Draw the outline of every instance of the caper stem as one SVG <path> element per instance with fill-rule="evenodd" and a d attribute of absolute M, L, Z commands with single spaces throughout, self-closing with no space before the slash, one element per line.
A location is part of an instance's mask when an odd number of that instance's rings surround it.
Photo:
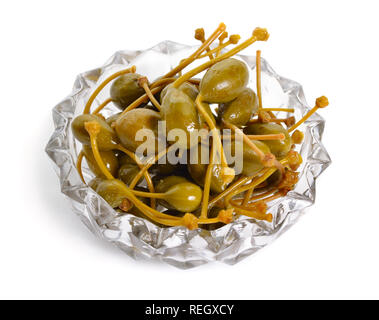
<path fill-rule="evenodd" d="M 260 135 L 245 135 L 251 140 L 283 140 L 285 139 L 285 135 L 282 133 L 278 134 L 274 134 Z M 222 134 L 221 139 L 227 139 L 232 138 L 230 139 L 235 139 L 236 136 L 234 135 L 223 135 Z"/>
<path fill-rule="evenodd" d="M 170 83 L 174 82 L 177 78 L 172 77 L 170 78 L 166 78 L 160 79 L 155 82 L 155 87 L 161 86 L 165 86 Z M 190 79 L 187 81 L 193 84 L 198 85 L 200 84 L 200 80 L 198 79 Z"/>
<path fill-rule="evenodd" d="M 294 123 L 295 125 L 295 117 L 291 116 L 292 117 L 285 118 L 281 118 L 271 119 L 270 122 L 279 123 L 285 123 L 285 124 L 288 128 L 292 126 Z"/>
<path fill-rule="evenodd" d="M 246 191 L 250 189 L 250 188 L 254 188 L 262 182 L 264 181 L 272 174 L 277 170 L 275 169 L 265 168 L 267 169 L 263 169 L 257 174 L 262 173 L 260 177 L 253 179 L 253 181 L 247 185 L 241 187 L 228 194 L 225 198 L 224 203 L 227 208 L 230 204 L 230 200 L 236 195 Z"/>
<path fill-rule="evenodd" d="M 296 110 L 293 108 L 262 108 L 262 111 L 277 111 L 288 112 L 292 113 Z"/>
<path fill-rule="evenodd" d="M 255 211 L 251 210 L 241 209 L 243 208 L 234 207 L 234 210 L 238 213 L 255 219 L 260 220 L 264 220 L 270 222 L 272 222 L 273 217 L 271 213 L 267 214 L 263 214 L 260 212 Z"/>
<path fill-rule="evenodd" d="M 208 53 L 202 54 L 200 57 L 199 55 L 199 59 L 203 58 L 208 56 L 213 58 L 213 54 L 218 52 L 220 51 L 232 43 L 231 41 L 228 41 L 222 44 L 221 43 L 215 48 L 209 51 L 206 52 Z"/>
<path fill-rule="evenodd" d="M 143 103 L 149 100 L 149 98 L 147 94 L 145 94 L 143 95 L 137 99 L 132 103 L 122 112 L 120 116 L 124 115 L 127 112 L 136 108 L 142 104 Z M 159 92 L 164 88 L 160 86 L 153 89 L 151 89 L 151 93 L 154 94 L 158 93 Z"/>
<path fill-rule="evenodd" d="M 200 219 L 204 219 L 207 218 L 208 207 L 209 197 L 211 182 L 211 177 L 214 164 L 214 156 L 215 150 L 214 143 L 212 143 L 210 161 L 207 168 L 204 182 L 204 186 L 202 204 Z"/>
<path fill-rule="evenodd" d="M 140 171 L 134 178 L 130 184 L 129 188 L 132 189 L 135 187 L 139 180 L 146 171 L 162 157 L 166 154 L 168 153 L 170 147 L 169 147 L 164 150 L 156 155 L 152 160 L 148 160 L 148 163 L 143 166 Z"/>
<path fill-rule="evenodd" d="M 220 54 L 222 49 L 220 48 L 224 41 L 228 36 L 228 34 L 226 31 L 224 32 L 220 35 L 218 39 L 219 39 L 219 46 L 216 48 L 218 49 L 215 55 L 215 57 L 218 57 Z"/>
<path fill-rule="evenodd" d="M 111 100 L 113 99 L 109 98 L 107 99 L 96 108 L 93 112 L 94 115 L 98 114 L 101 110 L 111 102 L 113 101 Z"/>
<path fill-rule="evenodd" d="M 175 226 L 180 225 L 181 218 L 176 217 L 162 213 L 152 208 L 145 204 L 141 201 L 134 195 L 133 191 L 124 184 L 122 184 L 122 187 L 125 193 L 125 196 L 140 210 L 146 215 L 153 220 L 159 223 L 161 223 L 167 225 Z"/>
<path fill-rule="evenodd" d="M 320 108 L 316 106 L 313 107 L 313 108 L 296 123 L 288 129 L 288 131 L 289 133 L 296 129 L 297 128 L 302 124 L 310 117 Z"/>
<path fill-rule="evenodd" d="M 195 39 L 196 39 L 202 42 L 203 44 L 206 41 L 205 36 L 204 29 L 202 28 L 198 28 L 200 29 L 196 29 L 195 34 Z M 206 49 L 207 52 L 209 53 L 211 50 L 209 46 Z M 212 59 L 213 59 L 213 55 L 210 55 L 209 58 Z M 201 56 L 198 57 L 201 58 Z"/>
<path fill-rule="evenodd" d="M 261 160 L 263 162 L 265 155 L 243 132 L 243 131 L 236 126 L 227 122 L 224 121 L 225 125 L 231 129 L 233 129 L 234 130 L 236 135 L 241 135 L 243 139 L 243 140 L 258 156 Z"/>
<path fill-rule="evenodd" d="M 307 114 L 302 117 L 298 122 L 288 129 L 288 132 L 291 132 L 297 128 L 302 124 L 310 117 L 319 109 L 317 106 L 314 106 Z"/>
<path fill-rule="evenodd" d="M 76 167 L 78 171 L 79 175 L 81 179 L 84 184 L 86 183 L 82 172 L 82 162 L 84 155 L 84 153 L 82 149 L 78 156 L 76 163 Z"/>
<path fill-rule="evenodd" d="M 253 193 L 255 189 L 254 187 L 253 187 L 249 189 L 246 193 L 242 203 L 243 206 L 246 206 L 250 200 Z"/>
<path fill-rule="evenodd" d="M 160 79 L 155 81 L 154 84 L 155 87 L 161 86 L 165 86 L 169 84 L 170 83 L 174 82 L 177 79 L 173 77 L 168 77 L 170 78 L 160 78 Z"/>
<path fill-rule="evenodd" d="M 285 139 L 285 135 L 282 133 L 278 134 L 274 134 L 260 135 L 245 135 L 251 140 L 283 140 Z"/>
<path fill-rule="evenodd" d="M 310 117 L 320 108 L 323 108 L 329 105 L 329 101 L 328 100 L 325 96 L 322 96 L 318 98 L 317 97 L 315 106 L 300 120 L 295 124 L 288 129 L 288 132 L 290 132 L 294 130 L 307 120 Z"/>
<path fill-rule="evenodd" d="M 218 47 L 216 48 L 218 49 L 215 54 L 216 59 L 220 54 L 222 49 L 221 48 L 222 44 L 223 46 L 223 39 L 221 39 Z"/>
<path fill-rule="evenodd" d="M 282 192 L 279 191 L 266 198 L 262 199 L 263 202 L 269 202 L 279 198 L 283 196 Z"/>
<path fill-rule="evenodd" d="M 134 153 L 128 150 L 121 145 L 119 144 L 115 147 L 119 150 L 123 152 L 129 156 L 130 158 L 134 160 L 141 170 L 142 167 L 143 169 L 143 165 L 139 160 Z M 155 191 L 154 185 L 151 177 L 148 171 L 146 170 L 143 174 L 144 177 L 146 181 L 149 191 L 154 193 Z M 155 199 L 152 198 L 150 203 L 152 208 L 155 209 L 156 205 L 156 203 Z"/>
<path fill-rule="evenodd" d="M 246 191 L 252 188 L 254 188 L 258 185 L 260 184 L 273 174 L 277 169 L 278 168 L 266 168 L 261 176 L 253 180 L 252 182 L 245 186 L 243 186 L 231 194 L 228 195 L 225 200 L 228 201 L 227 197 L 229 199 L 236 195 Z"/>
<path fill-rule="evenodd" d="M 157 100 L 155 98 L 150 89 L 148 85 L 148 82 L 146 77 L 143 77 L 139 79 L 139 83 L 140 85 L 145 91 L 150 100 L 153 104 L 159 111 L 161 110 L 161 106 Z"/>
<path fill-rule="evenodd" d="M 130 73 L 134 73 L 136 70 L 136 66 L 131 66 L 133 67 L 123 70 L 119 71 L 113 74 L 103 81 L 95 90 L 91 95 L 85 106 L 83 113 L 83 114 L 87 114 L 90 113 L 90 109 L 93 102 L 102 89 L 111 81 L 120 76 L 124 74 Z"/>
<path fill-rule="evenodd" d="M 220 152 L 221 162 L 222 166 L 224 167 L 228 167 L 228 166 L 224 152 L 222 145 L 220 136 L 218 131 L 213 121 L 209 115 L 206 111 L 202 103 L 202 97 L 199 93 L 195 101 L 197 108 L 205 120 L 210 129 L 212 133 L 213 140 L 216 144 L 216 150 Z"/>
<path fill-rule="evenodd" d="M 260 110 L 263 108 L 262 100 L 261 81 L 261 51 L 259 50 L 257 50 L 256 55 L 256 82 L 258 101 L 258 106 Z"/>
<path fill-rule="evenodd" d="M 272 117 L 266 122 L 278 123 L 276 124 L 285 123 L 287 127 L 289 127 L 295 123 L 295 119 L 292 115 L 291 117 L 285 118 L 280 118 Z M 250 125 L 252 123 L 262 123 L 262 120 L 260 119 L 253 119 L 249 121 Z"/>
<path fill-rule="evenodd" d="M 273 174 L 277 169 L 278 168 L 268 168 L 263 174 L 263 175 L 255 179 L 256 180 L 252 182 L 246 186 L 241 187 L 239 192 L 243 192 L 250 189 L 250 188 L 254 188 L 263 182 Z"/>
<path fill-rule="evenodd" d="M 217 218 L 208 218 L 202 219 L 201 217 L 198 221 L 198 224 L 211 224 L 220 222 L 219 218 L 215 217 Z"/>
<path fill-rule="evenodd" d="M 251 177 L 247 177 L 245 178 L 249 178 L 242 183 L 239 183 L 238 186 L 234 187 L 231 191 L 227 189 L 227 190 L 224 191 L 223 199 L 224 198 L 225 205 L 229 205 L 229 203 L 230 199 L 236 195 L 246 191 L 252 188 L 255 188 L 263 182 L 275 172 L 275 171 L 279 168 L 276 167 L 272 168 L 265 168 L 260 171 L 253 176 Z M 279 167 L 279 163 L 282 169 L 284 165 L 288 164 L 288 158 L 286 157 L 281 160 L 277 162 Z M 254 180 L 250 183 L 246 185 L 239 188 L 237 187 L 257 176 L 259 177 L 254 179 L 252 179 Z"/>
<path fill-rule="evenodd" d="M 262 193 L 255 195 L 254 194 L 251 198 L 252 201 L 258 200 L 261 200 L 271 195 L 276 191 L 279 189 L 277 188 L 270 188 L 270 189 Z"/>
<path fill-rule="evenodd" d="M 135 190 L 132 190 L 133 194 L 137 196 L 151 198 L 159 199 L 163 199 L 167 196 L 166 195 L 165 193 L 155 193 L 139 191 Z"/>
<path fill-rule="evenodd" d="M 183 61 L 176 67 L 169 72 L 165 74 L 162 78 L 166 78 L 171 77 L 175 75 L 180 71 L 190 64 L 200 56 L 210 45 L 221 33 L 225 31 L 226 27 L 224 23 L 221 23 L 218 27 L 212 34 L 196 51 Z M 152 83 L 152 88 L 154 88 L 156 83 Z"/>
<path fill-rule="evenodd" d="M 225 190 L 219 194 L 210 201 L 208 205 L 208 209 L 211 209 L 215 204 L 226 196 L 234 190 L 238 188 L 239 186 L 243 185 L 247 182 L 253 178 L 251 177 L 242 177 L 230 186 Z"/>

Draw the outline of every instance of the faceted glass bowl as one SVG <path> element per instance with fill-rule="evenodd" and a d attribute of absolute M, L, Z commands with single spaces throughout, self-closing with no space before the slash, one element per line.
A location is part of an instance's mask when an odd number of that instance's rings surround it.
<path fill-rule="evenodd" d="M 191 54 L 198 47 L 165 41 L 147 50 L 141 51 L 120 51 L 114 54 L 104 66 L 81 74 L 77 77 L 72 93 L 53 109 L 53 118 L 55 129 L 46 147 L 46 151 L 53 162 L 55 170 L 59 178 L 62 193 L 67 196 L 72 206 L 73 210 L 94 234 L 114 244 L 134 259 L 158 259 L 179 268 L 189 268 L 213 261 L 218 261 L 230 264 L 234 264 L 270 243 L 295 223 L 298 219 L 315 200 L 315 180 L 332 161 L 321 142 L 325 120 L 315 112 L 299 129 L 305 133 L 303 144 L 297 147 L 303 159 L 303 163 L 299 169 L 301 177 L 295 188 L 284 197 L 270 202 L 268 212 L 273 214 L 273 222 L 259 221 L 242 216 L 232 223 L 213 231 L 199 229 L 191 231 L 183 227 L 161 228 L 142 218 L 129 214 L 120 216 L 94 191 L 82 182 L 76 169 L 75 164 L 81 145 L 75 141 L 71 129 L 71 122 L 76 115 L 81 114 L 90 95 L 101 82 L 113 73 L 133 65 L 137 66 L 137 73 L 144 75 L 151 81 L 166 73 L 183 59 Z M 301 85 L 296 82 L 277 75 L 264 59 L 262 59 L 262 93 L 264 107 L 295 108 L 296 119 L 300 119 L 309 109 Z M 255 90 L 255 56 L 238 55 L 237 58 L 246 62 L 251 72 L 249 87 Z M 109 84 L 100 93 L 92 106 L 92 110 L 109 97 Z M 107 116 L 119 111 L 111 102 L 102 113 Z M 90 181 L 93 175 L 83 160 L 83 171 L 86 181 Z M 197 60 L 190 68 L 201 63 Z M 280 118 L 288 115 L 281 113 Z"/>

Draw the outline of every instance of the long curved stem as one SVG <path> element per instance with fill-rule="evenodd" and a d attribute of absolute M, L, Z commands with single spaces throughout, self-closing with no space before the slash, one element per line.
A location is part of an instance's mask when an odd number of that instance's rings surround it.
<path fill-rule="evenodd" d="M 252 177 L 243 177 L 239 179 L 225 190 L 221 193 L 219 194 L 210 201 L 208 205 L 208 210 L 212 208 L 217 202 L 223 199 L 229 194 L 239 187 L 239 186 L 243 185 L 252 179 Z"/>
<path fill-rule="evenodd" d="M 263 107 L 262 102 L 261 80 L 261 51 L 259 50 L 257 50 L 256 55 L 256 82 L 258 101 L 258 105 L 260 111 Z"/>
<path fill-rule="evenodd" d="M 258 176 L 258 177 L 248 184 L 240 187 L 241 188 L 233 188 L 233 191 L 228 193 L 227 195 L 224 195 L 226 205 L 230 204 L 229 203 L 229 200 L 236 195 L 244 192 L 252 188 L 255 188 L 263 182 L 267 180 L 267 178 L 271 176 L 278 168 L 276 167 L 272 167 L 274 168 L 264 168 L 254 176 Z M 286 157 L 279 161 L 278 162 L 281 166 L 285 166 L 288 162 L 288 158 Z"/>
<path fill-rule="evenodd" d="M 269 222 L 272 222 L 273 217 L 272 214 L 262 214 L 262 213 L 250 210 L 242 209 L 243 208 L 234 207 L 234 210 L 238 213 L 255 219 L 260 220 L 265 220 Z"/>
<path fill-rule="evenodd" d="M 324 108 L 328 106 L 329 104 L 327 97 L 323 96 L 322 96 L 318 98 L 317 97 L 315 105 L 305 116 L 295 124 L 288 129 L 288 132 L 292 132 L 294 130 L 307 120 L 310 117 L 320 108 Z"/>
<path fill-rule="evenodd" d="M 159 111 L 161 110 L 161 106 L 157 100 L 156 100 L 149 87 L 148 83 L 147 78 L 143 77 L 144 78 L 139 79 L 139 83 L 141 87 L 145 90 L 146 94 L 149 98 L 150 100 L 153 104 Z"/>
<path fill-rule="evenodd" d="M 84 155 L 84 153 L 82 149 L 78 156 L 76 163 L 76 167 L 80 177 L 83 183 L 86 183 L 82 172 L 82 162 Z"/>
<path fill-rule="evenodd" d="M 208 56 L 213 58 L 213 54 L 214 54 L 220 51 L 232 43 L 229 41 L 225 42 L 227 43 L 220 44 L 215 48 L 211 50 L 208 51 L 200 56 L 199 57 L 199 58 L 203 58 Z"/>
<path fill-rule="evenodd" d="M 232 124 L 225 122 L 224 122 L 227 127 L 235 131 L 235 134 L 238 135 L 242 136 L 243 140 L 258 156 L 261 159 L 262 163 L 266 155 L 247 137 L 243 132 L 243 131 L 236 126 Z"/>
<path fill-rule="evenodd" d="M 205 120 L 212 133 L 212 135 L 213 139 L 216 144 L 216 151 L 219 151 L 221 159 L 221 163 L 223 167 L 227 167 L 228 166 L 221 142 L 221 138 L 215 124 L 212 119 L 206 111 L 202 103 L 202 98 L 201 94 L 198 94 L 198 95 L 195 102 L 196 105 L 198 110 L 201 114 Z"/>
<path fill-rule="evenodd" d="M 149 198 L 162 199 L 166 198 L 165 197 L 165 193 L 156 193 L 146 192 L 134 190 L 132 190 L 133 194 L 137 196 Z"/>
<path fill-rule="evenodd" d="M 171 77 L 170 78 L 166 78 L 160 79 L 154 82 L 155 86 L 155 87 L 162 86 L 166 86 L 166 85 L 171 83 L 175 81 L 178 78 Z M 198 79 L 190 79 L 187 81 L 193 84 L 198 85 L 200 84 L 200 80 Z"/>
<path fill-rule="evenodd" d="M 127 198 L 140 210 L 147 216 L 156 222 L 171 226 L 174 226 L 181 225 L 181 218 L 176 217 L 162 213 L 152 208 L 145 204 L 137 198 L 131 190 L 125 185 L 122 185 L 123 189 Z"/>
<path fill-rule="evenodd" d="M 133 160 L 134 160 L 141 170 L 143 167 L 143 165 L 139 160 L 134 153 L 128 150 L 121 145 L 120 144 L 116 146 L 117 149 L 123 152 L 127 155 Z M 154 193 L 155 191 L 154 185 L 151 177 L 148 171 L 146 171 L 148 170 L 144 171 L 143 175 L 146 181 L 148 188 L 150 192 Z M 156 205 L 156 202 L 154 198 L 152 198 L 150 203 L 152 208 L 155 209 Z"/>
<path fill-rule="evenodd" d="M 264 141 L 269 140 L 283 140 L 285 139 L 285 135 L 281 133 L 277 134 L 273 134 L 257 135 L 246 135 L 249 139 L 250 140 L 260 140 Z M 223 135 L 222 134 L 221 139 L 235 139 L 236 136 L 234 135 Z"/>
<path fill-rule="evenodd" d="M 97 164 L 104 175 L 107 179 L 114 179 L 114 178 L 105 165 L 102 159 L 98 149 L 97 142 L 97 135 L 96 135 L 89 133 L 90 134 L 91 146 L 93 153 L 95 159 Z"/>
<path fill-rule="evenodd" d="M 215 217 L 217 218 L 212 218 L 200 219 L 198 220 L 198 224 L 212 224 L 220 222 L 219 218 Z"/>
<path fill-rule="evenodd" d="M 153 159 L 143 166 L 142 166 L 140 171 L 134 178 L 130 184 L 129 188 L 132 189 L 135 187 L 139 180 L 146 171 L 162 157 L 166 154 L 168 153 L 170 147 L 167 148 L 155 156 Z"/>
<path fill-rule="evenodd" d="M 212 173 L 214 164 L 214 156 L 215 150 L 214 143 L 212 143 L 210 161 L 207 168 L 205 178 L 203 194 L 202 205 L 200 217 L 200 219 L 204 219 L 207 218 L 208 208 L 209 197 L 211 182 Z"/>
<path fill-rule="evenodd" d="M 272 111 L 287 112 L 293 113 L 296 110 L 293 108 L 262 108 L 262 111 Z"/>
<path fill-rule="evenodd" d="M 95 114 L 97 114 L 111 102 L 112 102 L 112 98 L 109 98 L 107 99 L 96 108 L 93 112 L 93 114 L 97 115 Z"/>
<path fill-rule="evenodd" d="M 246 206 L 249 201 L 250 200 L 255 188 L 253 187 L 249 189 L 246 193 L 242 203 L 243 206 Z"/>
<path fill-rule="evenodd" d="M 288 129 L 288 132 L 291 132 L 297 128 L 302 124 L 318 110 L 318 106 L 314 106 L 305 116 L 295 124 Z"/>

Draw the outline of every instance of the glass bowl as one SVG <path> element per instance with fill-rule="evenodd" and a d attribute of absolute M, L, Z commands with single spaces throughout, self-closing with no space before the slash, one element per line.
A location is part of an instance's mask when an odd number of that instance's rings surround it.
<path fill-rule="evenodd" d="M 101 82 L 113 73 L 133 65 L 137 66 L 137 73 L 144 75 L 151 81 L 164 74 L 193 52 L 198 47 L 165 41 L 147 50 L 141 51 L 118 51 L 102 67 L 80 74 L 77 78 L 72 92 L 52 110 L 55 129 L 46 147 L 46 151 L 54 164 L 54 168 L 59 178 L 62 193 L 68 197 L 74 211 L 89 229 L 97 236 L 114 244 L 134 259 L 157 259 L 179 268 L 191 268 L 213 261 L 218 261 L 230 264 L 234 264 L 270 243 L 295 223 L 304 212 L 315 200 L 315 180 L 331 162 L 330 158 L 321 141 L 325 120 L 315 112 L 299 129 L 305 133 L 303 145 L 297 147 L 303 159 L 303 163 L 299 169 L 301 177 L 295 188 L 284 197 L 270 202 L 268 212 L 273 214 L 273 222 L 259 221 L 242 216 L 232 223 L 212 231 L 199 229 L 191 231 L 183 227 L 175 227 L 161 228 L 142 218 L 129 214 L 120 216 L 94 191 L 82 182 L 76 169 L 75 164 L 81 145 L 75 141 L 71 129 L 71 122 L 76 115 L 81 114 L 90 95 Z M 262 60 L 262 93 L 264 107 L 272 107 L 295 108 L 296 119 L 300 119 L 309 109 L 301 85 L 297 82 L 278 76 L 263 58 Z M 238 55 L 237 58 L 246 62 L 251 72 L 249 87 L 255 89 L 255 56 Z M 92 110 L 109 97 L 109 84 L 99 94 L 93 104 Z M 102 113 L 107 116 L 119 110 L 110 103 Z M 87 182 L 94 176 L 84 164 L 82 171 Z M 197 61 L 192 66 L 201 63 Z"/>

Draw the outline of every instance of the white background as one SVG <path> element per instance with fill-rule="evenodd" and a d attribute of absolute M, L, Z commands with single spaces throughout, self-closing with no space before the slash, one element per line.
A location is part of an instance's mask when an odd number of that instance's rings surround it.
<path fill-rule="evenodd" d="M 42 298 L 199 299 L 332 298 L 379 298 L 379 275 L 378 142 L 379 128 L 378 78 L 379 66 L 378 33 L 379 29 L 377 1 L 236 1 L 164 1 L 67 1 L 14 1 L 1 1 L 0 16 L 1 167 L 0 271 L 0 298 Z M 193 29 L 203 26 L 209 34 L 223 20 L 231 33 L 240 33 L 245 39 L 256 26 L 267 27 L 271 35 L 268 43 L 255 45 L 244 52 L 253 54 L 257 48 L 279 74 L 302 83 L 309 103 L 321 95 L 328 95 L 331 105 L 320 112 L 327 120 L 323 141 L 334 162 L 317 181 L 317 202 L 296 225 L 271 245 L 236 265 L 210 264 L 184 272 L 160 263 L 136 262 L 111 245 L 94 237 L 71 211 L 59 189 L 58 180 L 43 149 L 52 131 L 51 108 L 70 93 L 76 74 L 102 65 L 115 51 L 123 49 L 145 49 L 165 39 L 194 44 Z"/>

